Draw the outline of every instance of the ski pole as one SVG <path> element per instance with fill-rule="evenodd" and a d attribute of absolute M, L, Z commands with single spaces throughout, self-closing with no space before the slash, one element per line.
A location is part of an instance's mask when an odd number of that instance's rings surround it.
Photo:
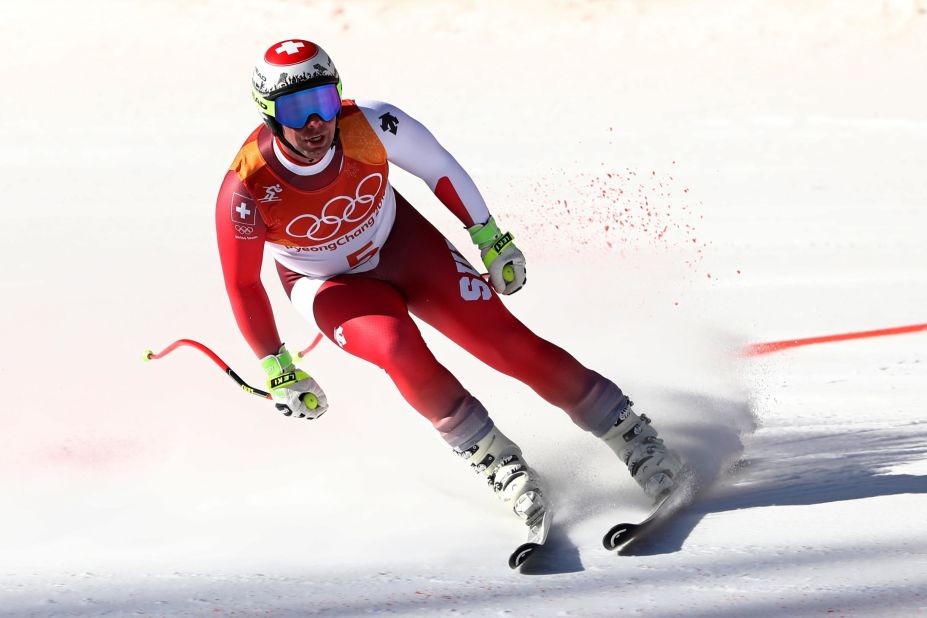
<path fill-rule="evenodd" d="M 156 353 L 149 349 L 144 352 L 143 361 L 148 361 L 163 358 L 178 348 L 184 346 L 191 347 L 198 350 L 207 356 L 229 376 L 235 381 L 242 390 L 266 399 L 272 399 L 270 393 L 249 385 L 214 352 L 206 346 L 194 340 L 186 339 L 179 339 L 160 352 Z M 304 393 L 301 398 L 309 409 L 315 409 L 319 402 L 313 393 Z M 302 358 L 317 345 L 321 338 L 321 334 L 318 334 L 312 344 L 298 354 L 298 360 Z"/>

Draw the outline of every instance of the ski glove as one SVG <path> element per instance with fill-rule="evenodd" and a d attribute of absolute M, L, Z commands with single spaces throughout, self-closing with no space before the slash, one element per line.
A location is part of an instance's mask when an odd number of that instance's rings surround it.
<path fill-rule="evenodd" d="M 328 408 L 326 395 L 315 380 L 308 374 L 295 367 L 291 355 L 282 345 L 279 354 L 266 356 L 260 361 L 267 378 L 267 385 L 277 409 L 288 417 L 315 419 L 322 415 Z"/>
<path fill-rule="evenodd" d="M 524 254 L 513 244 L 513 237 L 511 233 L 502 234 L 491 216 L 483 225 L 478 224 L 468 228 L 473 243 L 480 249 L 482 260 L 489 272 L 490 283 L 497 293 L 509 295 L 521 289 L 526 282 L 526 271 Z"/>

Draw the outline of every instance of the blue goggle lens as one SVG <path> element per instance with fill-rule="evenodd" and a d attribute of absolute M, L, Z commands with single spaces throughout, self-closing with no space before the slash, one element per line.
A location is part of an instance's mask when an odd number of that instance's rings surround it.
<path fill-rule="evenodd" d="M 297 129 L 304 127 L 312 115 L 317 115 L 326 122 L 330 121 L 337 115 L 341 108 L 341 98 L 336 85 L 329 84 L 285 95 L 280 97 L 274 101 L 275 112 L 274 116 L 277 121 L 290 128 Z"/>

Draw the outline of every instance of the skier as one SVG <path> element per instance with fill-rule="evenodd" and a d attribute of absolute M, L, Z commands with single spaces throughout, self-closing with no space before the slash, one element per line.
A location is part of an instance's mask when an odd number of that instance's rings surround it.
<path fill-rule="evenodd" d="M 289 417 L 315 419 L 328 409 L 327 396 L 313 377 L 298 368 L 280 338 L 260 274 L 263 251 L 270 251 L 289 299 L 305 315 L 312 313 L 322 333 L 342 349 L 384 369 L 404 397 L 491 486 L 506 506 L 530 529 L 530 538 L 543 543 L 550 518 L 540 479 L 522 458 L 521 450 L 495 426 L 484 406 L 430 352 L 409 313 L 416 315 L 488 365 L 527 384 L 545 400 L 565 411 L 576 425 L 603 440 L 619 456 L 648 496 L 656 500 L 670 491 L 683 463 L 664 445 L 646 416 L 634 413 L 632 403 L 614 383 L 584 366 L 562 349 L 538 337 L 507 310 L 498 295 L 518 292 L 526 283 L 525 258 L 509 233 L 502 233 L 469 175 L 424 126 L 396 107 L 383 102 L 342 100 L 342 84 L 334 64 L 321 47 L 307 40 L 291 39 L 271 45 L 253 70 L 252 93 L 264 122 L 246 140 L 224 178 L 216 203 L 216 228 L 225 284 L 240 331 L 261 361 L 276 407 Z M 455 247 L 389 184 L 389 162 L 419 177 L 465 226 L 489 273 L 488 284 Z"/>

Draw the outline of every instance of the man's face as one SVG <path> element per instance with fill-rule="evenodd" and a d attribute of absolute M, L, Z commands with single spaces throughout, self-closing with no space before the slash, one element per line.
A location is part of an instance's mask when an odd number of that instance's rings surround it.
<path fill-rule="evenodd" d="M 322 159 L 332 145 L 337 125 L 337 116 L 330 121 L 323 121 L 319 116 L 314 114 L 310 117 L 305 126 L 299 129 L 295 129 L 282 125 L 283 137 L 298 150 L 307 163 L 316 163 Z"/>

